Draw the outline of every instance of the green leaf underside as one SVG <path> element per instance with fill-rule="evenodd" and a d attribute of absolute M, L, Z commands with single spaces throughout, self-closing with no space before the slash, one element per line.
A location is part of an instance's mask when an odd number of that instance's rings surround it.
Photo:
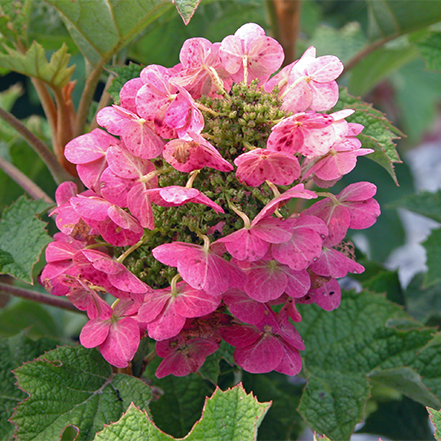
<path fill-rule="evenodd" d="M 441 283 L 441 275 L 440 271 L 441 259 L 441 228 L 439 229 L 433 230 L 429 236 L 422 244 L 426 250 L 427 258 L 426 264 L 428 268 L 427 272 L 424 279 L 424 289 L 434 285 Z"/>
<path fill-rule="evenodd" d="M 400 35 L 417 30 L 439 21 L 441 16 L 441 0 L 422 1 L 408 0 L 367 0 L 369 11 L 369 33 L 371 39 L 385 38 Z"/>
<path fill-rule="evenodd" d="M 115 73 L 117 76 L 113 80 L 107 91 L 111 96 L 115 103 L 119 105 L 120 101 L 119 94 L 121 89 L 125 83 L 132 79 L 140 76 L 140 73 L 144 67 L 135 63 L 131 63 L 126 66 L 109 66 L 108 70 Z"/>
<path fill-rule="evenodd" d="M 195 424 L 190 432 L 184 439 L 188 441 L 203 441 L 207 440 L 226 441 L 250 441 L 255 440 L 258 428 L 271 403 L 259 403 L 251 394 L 247 395 L 241 384 L 223 392 L 218 387 L 211 397 L 206 400 L 201 419 Z M 119 441 L 146 440 L 159 441 L 176 439 L 165 434 L 154 425 L 147 414 L 141 411 L 132 405 L 124 416 L 116 423 L 106 427 L 96 436 L 95 441 Z"/>
<path fill-rule="evenodd" d="M 38 42 L 34 41 L 31 46 L 25 54 L 9 49 L 7 54 L 0 53 L 0 65 L 3 67 L 30 77 L 36 78 L 44 82 L 54 88 L 61 88 L 68 83 L 70 79 L 75 66 L 67 67 L 70 57 L 67 51 L 67 46 L 63 44 L 61 48 L 51 56 L 49 63 L 46 57 L 44 48 Z"/>
<path fill-rule="evenodd" d="M 398 207 L 407 209 L 421 215 L 431 218 L 437 222 L 441 222 L 441 189 L 436 192 L 423 191 L 417 194 L 413 194 L 407 195 L 391 204 L 389 205 L 392 207 Z"/>
<path fill-rule="evenodd" d="M 189 23 L 195 12 L 201 0 L 172 0 L 175 5 L 179 13 L 183 20 L 186 25 Z"/>
<path fill-rule="evenodd" d="M 441 70 L 441 32 L 432 32 L 423 40 L 415 43 L 419 50 L 421 54 L 424 58 L 427 64 L 427 68 L 431 70 Z"/>
<path fill-rule="evenodd" d="M 131 0 L 129 8 L 127 0 L 96 0 L 85 2 L 73 2 L 69 0 L 45 0 L 58 10 L 63 19 L 70 34 L 86 58 L 94 65 L 107 61 L 133 38 L 139 34 L 147 25 L 172 6 L 170 2 L 163 0 Z"/>
<path fill-rule="evenodd" d="M 303 316 L 304 320 L 296 325 L 305 342 L 306 349 L 303 354 L 304 366 L 309 379 L 298 410 L 313 430 L 325 434 L 335 441 L 348 440 L 357 423 L 361 421 L 366 401 L 369 397 L 370 385 L 369 378 L 382 380 L 386 379 L 400 392 L 426 405 L 440 404 L 441 390 L 441 367 L 440 338 L 437 334 L 432 340 L 434 330 L 422 326 L 408 317 L 400 307 L 388 301 L 382 296 L 367 292 L 360 293 L 346 292 L 338 309 L 330 314 L 313 305 L 309 305 L 308 311 Z"/>
<path fill-rule="evenodd" d="M 333 109 L 335 111 L 346 109 L 351 109 L 356 110 L 354 114 L 345 119 L 349 122 L 358 123 L 363 125 L 364 129 L 358 137 L 362 143 L 362 147 L 374 149 L 375 152 L 366 156 L 384 167 L 398 186 L 398 183 L 394 169 L 394 163 L 400 163 L 401 161 L 396 149 L 396 145 L 393 141 L 403 135 L 400 130 L 394 127 L 380 111 L 373 109 L 371 104 L 366 103 L 357 98 L 350 95 L 345 88 L 340 88 L 340 96 L 339 101 Z"/>
<path fill-rule="evenodd" d="M 428 407 L 427 409 L 429 413 L 430 419 L 435 427 L 435 431 L 434 436 L 437 441 L 441 441 L 441 411 L 438 411 L 434 409 Z"/>
<path fill-rule="evenodd" d="M 25 398 L 26 394 L 15 386 L 16 381 L 12 371 L 23 363 L 31 360 L 52 349 L 56 347 L 56 341 L 46 338 L 35 341 L 28 338 L 22 333 L 6 339 L 0 339 L 0 439 L 5 441 L 12 438 L 14 431 L 14 426 L 8 420 L 17 404 Z"/>
<path fill-rule="evenodd" d="M 35 215 L 47 209 L 51 205 L 42 200 L 30 201 L 26 197 L 22 196 L 8 208 L 4 210 L 2 219 L 0 221 L 0 272 L 3 274 L 9 274 L 26 282 L 32 283 L 32 270 L 34 265 L 38 260 L 44 246 L 48 244 L 51 240 L 45 229 L 45 223 L 38 219 Z"/>
<path fill-rule="evenodd" d="M 47 353 L 38 359 L 19 368 L 14 371 L 19 387 L 31 396 L 18 406 L 11 420 L 16 426 L 15 438 L 19 441 L 44 441 L 58 439 L 67 426 L 74 426 L 78 431 L 77 441 L 92 440 L 97 432 L 107 424 L 118 420 L 132 402 L 142 409 L 146 409 L 151 398 L 150 388 L 139 379 L 122 374 L 112 374 L 111 367 L 102 357 L 97 350 L 77 347 L 61 347 Z"/>

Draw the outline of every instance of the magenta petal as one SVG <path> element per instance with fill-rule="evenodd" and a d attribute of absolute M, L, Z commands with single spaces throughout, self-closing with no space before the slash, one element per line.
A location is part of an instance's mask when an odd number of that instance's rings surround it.
<path fill-rule="evenodd" d="M 143 228 L 134 231 L 123 229 L 117 224 L 110 219 L 107 220 L 100 222 L 98 226 L 100 234 L 102 235 L 104 240 L 110 244 L 116 246 L 129 246 L 133 245 L 140 240 L 143 234 Z"/>
<path fill-rule="evenodd" d="M 156 290 L 151 293 L 148 293 L 144 298 L 144 303 L 140 308 L 138 312 L 138 317 L 141 322 L 148 323 L 156 319 L 163 309 L 167 302 L 171 299 L 171 295 L 170 288 L 165 288 L 167 289 Z"/>
<path fill-rule="evenodd" d="M 324 248 L 321 257 L 310 265 L 310 269 L 317 274 L 327 277 L 330 276 L 337 278 L 344 277 L 350 272 L 356 274 L 364 273 L 364 267 L 335 249 Z"/>
<path fill-rule="evenodd" d="M 177 313 L 175 306 L 175 302 L 171 299 L 165 306 L 159 315 L 153 320 L 147 324 L 147 328 L 149 337 L 159 341 L 175 337 L 181 331 L 184 326 L 186 319 Z"/>
<path fill-rule="evenodd" d="M 281 362 L 274 370 L 283 374 L 291 376 L 296 375 L 301 371 L 302 367 L 302 360 L 300 354 L 298 350 L 293 348 L 289 345 L 283 342 L 281 342 L 285 352 Z"/>
<path fill-rule="evenodd" d="M 120 102 L 121 106 L 132 112 L 136 113 L 136 96 L 139 90 L 143 85 L 143 81 L 139 78 L 134 78 L 125 83 L 122 88 L 120 92 Z"/>
<path fill-rule="evenodd" d="M 138 325 L 134 319 L 128 317 L 121 319 L 110 327 L 108 338 L 101 344 L 99 348 L 102 355 L 109 363 L 118 368 L 125 368 L 133 358 L 138 348 L 140 340 L 140 333 Z"/>
<path fill-rule="evenodd" d="M 148 286 L 135 276 L 135 275 L 125 268 L 125 269 L 117 274 L 109 274 L 108 277 L 110 283 L 115 287 L 120 290 L 131 293 L 138 294 L 144 294 L 149 290 Z"/>
<path fill-rule="evenodd" d="M 272 243 L 281 243 L 285 242 L 290 239 L 293 229 L 292 224 L 281 219 L 269 218 L 265 218 L 256 223 L 254 219 L 251 225 L 252 225 L 252 231 L 253 235 L 267 242 Z"/>
<path fill-rule="evenodd" d="M 273 335 L 264 334 L 258 341 L 247 347 L 237 347 L 234 353 L 234 358 L 237 364 L 249 373 L 266 373 L 275 369 L 281 362 L 284 355 L 284 351 L 280 342 Z"/>
<path fill-rule="evenodd" d="M 329 282 L 325 283 L 319 288 L 310 290 L 309 294 L 313 299 L 315 303 L 323 309 L 327 311 L 331 311 L 339 307 L 341 300 L 341 289 L 337 281 L 332 278 Z"/>
<path fill-rule="evenodd" d="M 282 268 L 287 277 L 287 285 L 285 291 L 290 297 L 298 298 L 302 297 L 307 294 L 310 288 L 311 280 L 306 270 L 300 271 L 295 271 L 283 265 Z"/>
<path fill-rule="evenodd" d="M 67 181 L 62 183 L 61 183 L 56 190 L 55 195 L 55 197 L 58 207 L 64 203 L 69 201 L 71 197 L 75 197 L 77 195 L 78 191 L 77 185 L 73 182 L 71 181 Z"/>
<path fill-rule="evenodd" d="M 208 294 L 203 291 L 195 289 L 189 286 L 187 286 L 183 291 L 179 293 L 175 299 L 175 308 L 177 313 L 182 316 L 187 318 L 198 317 L 208 314 L 216 310 L 222 299 L 221 294 L 215 295 Z"/>
<path fill-rule="evenodd" d="M 270 244 L 253 234 L 253 230 L 244 228 L 234 232 L 229 235 L 218 240 L 216 243 L 224 243 L 228 252 L 235 258 L 242 261 L 244 260 L 253 261 L 261 259 L 265 255 L 269 248 Z"/>
<path fill-rule="evenodd" d="M 248 325 L 238 325 L 234 324 L 228 327 L 220 328 L 220 332 L 223 339 L 228 343 L 236 347 L 246 347 L 253 344 L 255 342 L 260 338 L 262 333 L 254 326 Z"/>
<path fill-rule="evenodd" d="M 79 338 L 82 345 L 87 348 L 92 348 L 97 346 L 103 343 L 106 339 L 109 333 L 110 325 L 111 327 L 110 320 L 104 320 L 97 318 L 87 322 L 82 329 Z"/>
<path fill-rule="evenodd" d="M 266 308 L 261 302 L 254 300 L 241 290 L 230 288 L 227 292 L 223 294 L 223 300 L 228 307 L 231 314 L 248 324 L 258 324 L 264 319 Z"/>
<path fill-rule="evenodd" d="M 109 169 L 111 168 L 107 168 L 103 173 L 100 178 L 101 182 L 101 195 L 107 200 L 111 203 L 123 208 L 123 207 L 127 207 L 127 196 L 131 189 L 133 188 L 135 181 L 122 178 L 118 176 Z"/>
<path fill-rule="evenodd" d="M 154 229 L 154 217 L 149 196 L 146 193 L 144 184 L 138 183 L 132 188 L 128 194 L 127 199 L 128 206 L 130 211 L 133 215 L 139 222 L 142 227 L 152 230 Z"/>

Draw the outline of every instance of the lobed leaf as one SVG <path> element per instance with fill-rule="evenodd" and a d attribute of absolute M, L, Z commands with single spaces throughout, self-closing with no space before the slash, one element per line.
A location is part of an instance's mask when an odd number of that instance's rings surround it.
<path fill-rule="evenodd" d="M 89 61 L 93 65 L 108 61 L 111 57 L 142 31 L 146 26 L 172 6 L 167 0 L 131 0 L 129 8 L 126 0 L 107 0 L 79 1 L 73 2 L 69 0 L 44 0 L 56 8 L 62 17 L 69 32 L 83 54 Z"/>
<path fill-rule="evenodd" d="M 51 205 L 42 200 L 32 201 L 22 196 L 8 208 L 4 210 L 2 219 L 0 221 L 0 272 L 23 280 L 28 283 L 32 283 L 32 270 L 35 264 L 39 259 L 42 250 L 51 240 L 45 229 L 45 223 L 38 219 L 37 215 L 48 208 Z"/>
<path fill-rule="evenodd" d="M 14 426 L 8 420 L 17 404 L 25 398 L 26 394 L 15 386 L 15 378 L 12 371 L 23 363 L 31 360 L 52 349 L 56 347 L 56 341 L 51 339 L 45 338 L 34 341 L 26 337 L 24 333 L 20 333 L 14 336 L 4 339 L 0 339 L 0 439 L 5 441 L 13 438 Z"/>
<path fill-rule="evenodd" d="M 441 441 L 441 410 L 438 411 L 434 409 L 427 407 L 427 411 L 429 412 L 430 419 L 435 427 L 435 431 L 434 436 L 435 437 L 437 441 Z"/>
<path fill-rule="evenodd" d="M 196 10 L 201 0 L 172 0 L 175 5 L 177 9 L 179 14 L 183 20 L 184 24 L 188 25 Z"/>
<path fill-rule="evenodd" d="M 335 111 L 346 109 L 354 109 L 355 113 L 346 119 L 349 122 L 358 123 L 364 126 L 362 133 L 358 136 L 364 148 L 370 148 L 376 151 L 366 156 L 379 164 L 386 169 L 396 184 L 398 183 L 394 169 L 394 163 L 401 163 L 394 140 L 404 136 L 400 130 L 393 126 L 391 122 L 387 120 L 384 114 L 377 110 L 372 108 L 372 105 L 364 102 L 357 98 L 350 95 L 345 88 L 340 88 L 340 92 L 339 101 L 333 109 Z"/>
<path fill-rule="evenodd" d="M 307 313 L 303 314 L 304 320 L 296 325 L 305 341 L 306 348 L 303 359 L 305 371 L 309 378 L 298 410 L 313 430 L 325 434 L 335 441 L 348 440 L 357 423 L 362 420 L 365 404 L 370 394 L 371 378 L 386 382 L 400 392 L 426 405 L 433 405 L 440 402 L 441 394 L 441 338 L 438 334 L 432 337 L 434 331 L 410 319 L 399 306 L 391 303 L 382 296 L 366 292 L 359 293 L 346 292 L 339 308 L 330 315 L 314 305 L 309 305 Z"/>
<path fill-rule="evenodd" d="M 61 347 L 49 352 L 30 363 L 24 365 L 14 371 L 19 387 L 30 395 L 18 406 L 11 419 L 16 426 L 15 439 L 19 441 L 44 441 L 58 439 L 67 427 L 73 427 L 77 432 L 76 441 L 92 440 L 97 432 L 103 428 L 105 424 L 118 420 L 132 402 L 142 409 L 146 409 L 151 398 L 150 388 L 141 380 L 122 374 L 112 374 L 111 366 L 104 360 L 97 350 L 78 346 L 74 347 Z"/>
<path fill-rule="evenodd" d="M 251 394 L 247 395 L 241 384 L 230 389 L 223 391 L 217 388 L 213 395 L 206 400 L 202 416 L 185 438 L 186 441 L 203 441 L 207 440 L 230 441 L 241 441 L 256 440 L 257 430 L 271 403 L 259 403 Z M 106 427 L 96 436 L 95 441 L 119 441 L 146 440 L 159 441 L 176 439 L 165 434 L 154 425 L 147 414 L 132 404 L 125 415 L 116 423 Z"/>
<path fill-rule="evenodd" d="M 59 89 L 66 85 L 70 79 L 75 66 L 67 67 L 70 57 L 67 47 L 65 44 L 57 51 L 53 53 L 49 62 L 46 60 L 45 51 L 42 45 L 34 41 L 29 49 L 24 54 L 15 50 L 7 48 L 7 53 L 0 53 L 0 62 L 1 66 L 24 75 L 36 78 L 44 82 L 50 86 Z"/>

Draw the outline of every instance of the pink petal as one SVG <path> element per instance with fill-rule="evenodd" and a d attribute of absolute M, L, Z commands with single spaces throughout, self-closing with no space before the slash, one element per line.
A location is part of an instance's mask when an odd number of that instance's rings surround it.
<path fill-rule="evenodd" d="M 87 348 L 92 348 L 97 346 L 103 343 L 106 339 L 109 333 L 110 327 L 110 320 L 104 320 L 97 318 L 87 322 L 82 329 L 79 338 L 82 345 Z"/>
<path fill-rule="evenodd" d="M 248 324 L 258 324 L 263 320 L 266 309 L 262 303 L 254 300 L 241 290 L 230 288 L 227 292 L 223 294 L 223 300 L 228 307 L 231 314 Z"/>

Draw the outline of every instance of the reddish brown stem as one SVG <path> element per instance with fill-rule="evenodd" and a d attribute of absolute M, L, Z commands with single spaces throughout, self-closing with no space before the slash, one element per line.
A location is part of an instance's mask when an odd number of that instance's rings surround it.
<path fill-rule="evenodd" d="M 45 294 L 30 290 L 13 286 L 5 283 L 0 283 L 0 292 L 6 293 L 29 300 L 53 306 L 63 309 L 76 312 L 81 313 L 73 304 L 66 300 L 62 298 Z"/>

